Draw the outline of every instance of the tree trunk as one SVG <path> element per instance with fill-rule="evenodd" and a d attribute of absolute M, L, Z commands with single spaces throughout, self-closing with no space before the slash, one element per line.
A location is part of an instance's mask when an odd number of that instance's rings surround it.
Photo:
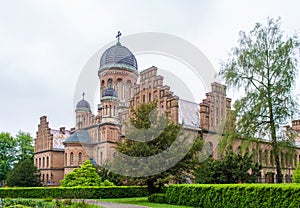
<path fill-rule="evenodd" d="M 280 164 L 279 153 L 278 143 L 276 135 L 276 128 L 274 120 L 272 105 L 272 100 L 271 102 L 270 93 L 269 95 L 269 100 L 268 104 L 269 108 L 270 124 L 271 137 L 272 141 L 272 146 L 274 154 L 276 169 L 277 176 L 276 177 L 276 182 L 278 183 L 282 183 L 282 177 Z"/>
<path fill-rule="evenodd" d="M 147 186 L 148 194 L 149 196 L 153 194 L 154 192 L 155 194 L 155 191 L 154 180 L 150 178 L 151 179 L 147 179 L 146 183 L 147 181 Z"/>

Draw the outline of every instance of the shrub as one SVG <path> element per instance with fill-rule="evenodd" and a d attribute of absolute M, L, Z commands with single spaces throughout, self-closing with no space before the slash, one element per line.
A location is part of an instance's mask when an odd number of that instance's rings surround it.
<path fill-rule="evenodd" d="M 241 207 L 246 208 L 251 207 L 270 208 L 268 207 L 277 208 L 285 207 L 288 208 L 300 207 L 300 185 L 294 184 L 229 184 L 216 185 L 195 184 L 191 185 L 171 185 L 167 188 L 165 196 L 167 203 L 181 205 L 210 208 L 239 208 Z"/>
<path fill-rule="evenodd" d="M 40 200 L 24 199 L 3 199 L 3 207 L 25 207 L 23 206 L 30 207 L 39 207 L 48 208 L 52 208 L 54 207 L 51 203 Z"/>
<path fill-rule="evenodd" d="M 300 183 L 300 163 L 298 163 L 296 170 L 293 171 L 293 182 L 298 183 Z"/>
<path fill-rule="evenodd" d="M 84 199 L 115 198 L 138 197 L 147 196 L 147 188 L 142 186 L 109 186 L 105 187 L 56 187 L 48 188 L 44 187 L 28 188 L 0 188 L 0 198 L 51 198 L 63 198 L 68 199 L 75 198 L 79 199 L 86 198 Z"/>
<path fill-rule="evenodd" d="M 148 201 L 155 203 L 167 203 L 167 200 L 165 194 L 160 193 L 156 193 L 154 194 L 153 194 L 148 197 Z"/>

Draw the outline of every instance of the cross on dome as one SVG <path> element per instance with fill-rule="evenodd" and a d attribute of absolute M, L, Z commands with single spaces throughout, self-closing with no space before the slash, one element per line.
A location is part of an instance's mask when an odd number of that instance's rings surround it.
<path fill-rule="evenodd" d="M 120 44 L 120 37 L 122 34 L 119 30 L 118 33 L 116 36 L 117 40 L 117 44 Z"/>

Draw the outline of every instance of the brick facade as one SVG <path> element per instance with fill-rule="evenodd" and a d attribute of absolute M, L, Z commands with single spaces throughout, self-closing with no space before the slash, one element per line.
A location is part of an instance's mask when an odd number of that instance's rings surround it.
<path fill-rule="evenodd" d="M 153 66 L 139 73 L 131 67 L 125 68 L 121 68 L 119 64 L 115 67 L 102 67 L 98 72 L 100 86 L 100 103 L 98 106 L 98 112 L 94 115 L 90 109 L 89 104 L 84 99 L 81 101 L 82 106 L 76 110 L 75 128 L 69 131 L 64 128 L 60 128 L 60 130 L 54 130 L 50 128 L 46 116 L 41 116 L 35 141 L 34 152 L 34 158 L 35 164 L 41 172 L 44 185 L 58 186 L 63 176 L 82 164 L 86 159 L 92 159 L 99 164 L 103 164 L 107 161 L 112 160 L 115 149 L 116 142 L 124 137 L 125 127 L 122 123 L 128 121 L 130 114 L 130 108 L 135 108 L 141 104 L 155 101 L 160 113 L 165 112 L 169 120 L 178 123 L 182 124 L 187 133 L 195 135 L 202 135 L 204 140 L 214 149 L 213 156 L 218 159 L 217 147 L 217 143 L 214 137 L 220 126 L 224 125 L 227 117 L 232 113 L 231 104 L 231 99 L 226 97 L 226 86 L 215 82 L 211 84 L 211 92 L 206 93 L 206 98 L 200 103 L 194 103 L 182 100 L 171 91 L 171 87 L 163 84 L 164 78 L 158 74 L 158 68 Z M 255 160 L 263 165 L 262 176 L 265 182 L 274 182 L 275 165 L 271 148 L 270 143 L 262 141 L 258 144 L 260 148 L 256 146 L 250 146 L 247 152 L 251 153 L 255 152 Z M 300 161 L 300 149 L 298 148 L 294 154 L 293 159 L 286 159 L 286 152 L 282 152 L 281 157 L 284 176 L 291 175 L 296 163 Z M 89 145 L 83 143 L 71 137 L 81 131 L 86 132 L 90 141 Z M 241 151 L 241 140 L 236 139 L 232 149 L 236 152 Z M 293 121 L 291 128 L 300 133 L 300 121 Z M 234 129 L 234 124 L 230 126 Z M 254 151 L 260 149 L 257 153 Z M 138 83 L 138 76 L 140 79 Z"/>

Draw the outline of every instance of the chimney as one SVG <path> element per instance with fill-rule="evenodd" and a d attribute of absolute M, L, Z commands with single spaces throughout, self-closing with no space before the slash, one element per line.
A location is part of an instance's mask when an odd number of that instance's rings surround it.
<path fill-rule="evenodd" d="M 60 127 L 60 132 L 64 134 L 65 134 L 65 127 Z"/>

